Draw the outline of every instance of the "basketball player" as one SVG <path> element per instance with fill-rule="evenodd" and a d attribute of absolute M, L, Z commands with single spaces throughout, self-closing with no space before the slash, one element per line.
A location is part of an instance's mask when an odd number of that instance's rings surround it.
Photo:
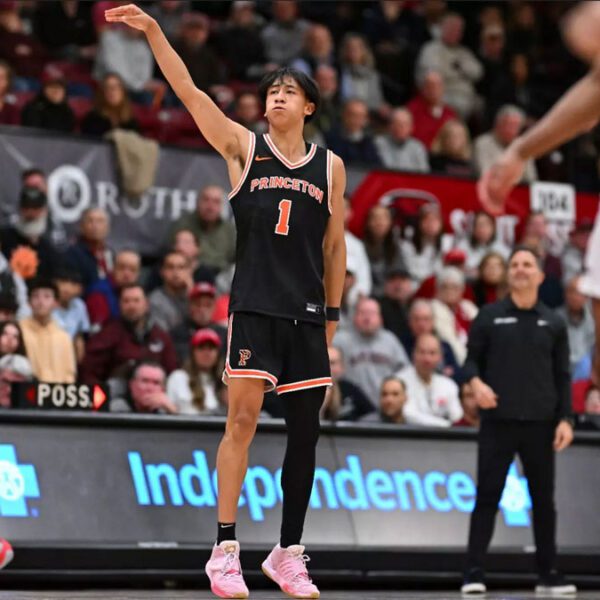
<path fill-rule="evenodd" d="M 231 292 L 227 356 L 224 377 L 229 386 L 229 405 L 225 434 L 218 451 L 218 536 L 206 569 L 213 593 L 222 598 L 246 598 L 249 593 L 242 576 L 235 532 L 236 511 L 248 461 L 248 448 L 254 435 L 265 390 L 276 390 L 285 406 L 288 441 L 282 470 L 283 510 L 280 542 L 262 564 L 263 571 L 293 598 L 319 598 L 319 591 L 307 575 L 305 550 L 300 541 L 313 482 L 320 409 L 327 386 L 331 385 L 327 348 L 335 333 L 345 276 L 344 205 L 345 171 L 342 161 L 329 151 L 304 143 L 303 124 L 313 116 L 319 104 L 318 88 L 312 79 L 296 71 L 284 68 L 267 75 L 260 85 L 270 132 L 259 137 L 226 117 L 205 93 L 195 87 L 185 66 L 169 44 L 156 22 L 139 8 L 131 4 L 105 11 L 108 22 L 121 22 L 144 32 L 164 75 L 195 120 L 204 137 L 226 159 L 232 190 L 229 195 L 237 226 L 236 270 Z"/>
<path fill-rule="evenodd" d="M 572 11 L 565 24 L 564 33 L 566 43 L 575 54 L 592 65 L 588 74 L 573 86 L 539 122 L 512 143 L 490 169 L 482 177 L 478 185 L 478 191 L 481 203 L 490 213 L 497 214 L 503 212 L 505 199 L 515 184 L 521 180 L 525 164 L 529 159 L 538 157 L 595 126 L 600 118 L 600 2 L 583 2 Z M 600 385 L 600 211 L 596 218 L 594 229 L 589 241 L 584 264 L 585 272 L 578 283 L 580 291 L 591 298 L 595 324 L 596 337 L 592 379 Z"/>

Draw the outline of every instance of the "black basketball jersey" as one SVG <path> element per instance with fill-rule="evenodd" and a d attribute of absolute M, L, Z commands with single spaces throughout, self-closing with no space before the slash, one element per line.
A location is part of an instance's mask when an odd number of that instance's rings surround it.
<path fill-rule="evenodd" d="M 323 281 L 323 240 L 331 211 L 332 153 L 313 144 L 309 148 L 305 157 L 297 163 L 290 163 L 278 150 L 268 134 L 257 136 L 251 133 L 245 168 L 239 183 L 229 196 L 237 228 L 236 263 L 229 308 L 229 312 L 244 311 L 323 324 L 325 320 L 325 295 Z"/>

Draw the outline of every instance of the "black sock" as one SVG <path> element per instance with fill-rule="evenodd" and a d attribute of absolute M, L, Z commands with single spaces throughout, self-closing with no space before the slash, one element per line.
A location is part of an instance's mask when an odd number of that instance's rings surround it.
<path fill-rule="evenodd" d="M 236 536 L 235 523 L 224 523 L 218 522 L 217 545 L 224 541 L 236 540 Z"/>
<path fill-rule="evenodd" d="M 312 489 L 314 476 L 316 447 L 319 434 L 319 411 L 324 398 L 325 388 L 320 387 L 285 394 L 286 421 L 288 433 L 287 446 L 283 465 L 281 481 L 283 492 L 283 502 L 280 546 L 284 548 L 300 543 L 306 514 Z"/>

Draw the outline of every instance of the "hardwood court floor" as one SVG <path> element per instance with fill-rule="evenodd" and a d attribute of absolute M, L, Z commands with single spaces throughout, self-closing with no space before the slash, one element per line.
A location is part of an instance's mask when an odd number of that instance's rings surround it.
<path fill-rule="evenodd" d="M 71 591 L 10 591 L 0 592 L 0 600 L 214 600 L 215 596 L 209 592 L 198 590 L 176 591 L 160 590 L 105 590 Z M 321 600 L 461 600 L 461 594 L 454 591 L 443 592 L 395 591 L 391 590 L 379 591 L 360 590 L 356 591 L 346 591 L 324 590 L 321 595 Z M 485 600 L 546 600 L 546 596 L 541 596 L 529 591 L 520 592 L 516 591 L 502 592 L 491 591 L 485 596 Z M 261 590 L 256 590 L 250 594 L 250 600 L 283 600 L 288 597 L 280 592 Z M 600 591 L 593 591 L 587 590 L 577 594 L 576 599 L 581 600 L 600 600 Z"/>

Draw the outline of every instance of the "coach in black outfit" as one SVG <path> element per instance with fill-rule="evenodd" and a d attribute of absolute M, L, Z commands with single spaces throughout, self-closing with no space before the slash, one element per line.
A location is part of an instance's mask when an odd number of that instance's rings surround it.
<path fill-rule="evenodd" d="M 482 412 L 478 449 L 478 483 L 476 504 L 471 517 L 465 578 L 462 592 L 473 594 L 485 592 L 483 561 L 493 533 L 495 518 L 508 470 L 515 454 L 519 454 L 529 486 L 533 508 L 533 522 L 539 580 L 536 592 L 570 595 L 576 591 L 574 586 L 567 584 L 555 568 L 556 550 L 556 514 L 554 500 L 555 462 L 553 453 L 569 446 L 573 438 L 571 409 L 568 336 L 562 319 L 538 300 L 538 289 L 544 278 L 539 259 L 532 250 L 518 246 L 511 255 L 508 274 L 509 294 L 505 299 L 483 307 L 471 327 L 468 345 L 468 355 L 464 369 Z"/>

